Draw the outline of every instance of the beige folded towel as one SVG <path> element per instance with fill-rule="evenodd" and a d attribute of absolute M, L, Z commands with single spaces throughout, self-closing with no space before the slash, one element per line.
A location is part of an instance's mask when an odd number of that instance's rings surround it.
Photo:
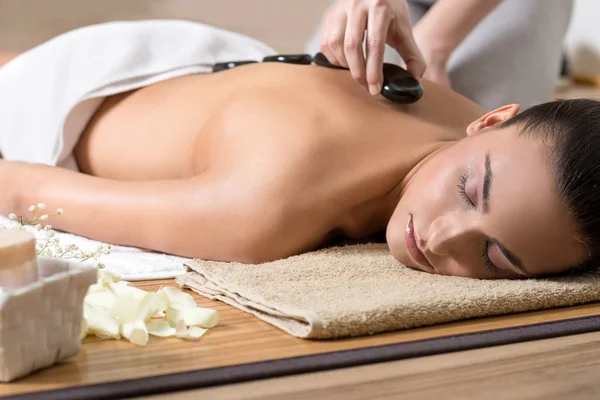
<path fill-rule="evenodd" d="M 590 274 L 550 279 L 510 280 L 481 280 L 435 275 L 410 269 L 400 264 L 392 257 L 384 243 L 329 248 L 261 265 L 212 262 L 197 260 L 186 263 L 193 271 L 177 278 L 178 283 L 212 299 L 217 299 L 250 313 L 297 337 L 322 339 L 349 336 L 356 336 L 436 324 L 470 318 L 565 306 L 600 300 L 600 274 Z"/>

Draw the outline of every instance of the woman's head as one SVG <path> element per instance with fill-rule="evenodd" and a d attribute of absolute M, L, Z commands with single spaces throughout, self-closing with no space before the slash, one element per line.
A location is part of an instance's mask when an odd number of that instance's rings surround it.
<path fill-rule="evenodd" d="M 407 182 L 387 229 L 387 239 L 394 257 L 406 265 L 435 273 L 482 278 L 512 278 L 558 274 L 595 264 L 600 257 L 600 101 L 577 99 L 546 103 L 529 109 L 518 115 L 518 105 L 506 106 L 487 114 L 471 124 L 467 130 L 468 137 L 444 148 L 430 156 Z M 410 250 L 412 235 L 419 251 Z"/>

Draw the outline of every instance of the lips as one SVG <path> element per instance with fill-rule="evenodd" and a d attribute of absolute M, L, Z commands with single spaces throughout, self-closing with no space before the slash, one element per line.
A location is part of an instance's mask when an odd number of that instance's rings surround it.
<path fill-rule="evenodd" d="M 418 247 L 416 241 L 414 229 L 413 224 L 413 219 L 412 214 L 409 214 L 409 217 L 405 233 L 405 242 L 409 253 L 411 257 L 416 263 L 425 268 L 429 269 L 433 268 L 425 256 Z"/>

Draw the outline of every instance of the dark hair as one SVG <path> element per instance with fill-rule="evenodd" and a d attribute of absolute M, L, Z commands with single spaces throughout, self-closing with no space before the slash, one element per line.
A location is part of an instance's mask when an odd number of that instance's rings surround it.
<path fill-rule="evenodd" d="M 600 270 L 600 101 L 589 99 L 555 100 L 528 109 L 503 123 L 501 127 L 520 126 L 521 134 L 539 138 L 548 146 L 549 154 L 559 195 L 576 226 L 578 237 L 587 248 L 589 255 L 588 259 L 573 267 L 581 271 Z"/>

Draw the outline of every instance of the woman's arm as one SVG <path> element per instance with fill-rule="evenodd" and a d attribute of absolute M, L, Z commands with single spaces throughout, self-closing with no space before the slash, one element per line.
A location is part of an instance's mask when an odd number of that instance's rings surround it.
<path fill-rule="evenodd" d="M 4 214 L 11 212 L 24 216 L 30 215 L 27 209 L 30 205 L 44 202 L 50 211 L 61 207 L 65 214 L 45 222 L 58 229 L 109 243 L 139 247 L 182 256 L 227 261 L 258 262 L 291 255 L 286 243 L 279 243 L 272 234 L 277 223 L 277 215 L 269 209 L 259 207 L 266 202 L 259 201 L 255 204 L 244 198 L 244 187 L 230 180 L 213 178 L 209 175 L 177 180 L 145 181 L 118 181 L 91 176 L 69 170 L 39 165 L 8 161 L 3 161 L 0 172 L 2 183 L 13 188 L 11 197 L 5 192 L 1 207 Z"/>
<path fill-rule="evenodd" d="M 426 78 L 432 78 L 437 81 L 431 74 L 444 72 L 448 59 L 452 53 L 475 27 L 494 9 L 500 4 L 502 0 L 438 0 L 418 23 L 414 26 L 414 35 L 427 64 Z"/>

